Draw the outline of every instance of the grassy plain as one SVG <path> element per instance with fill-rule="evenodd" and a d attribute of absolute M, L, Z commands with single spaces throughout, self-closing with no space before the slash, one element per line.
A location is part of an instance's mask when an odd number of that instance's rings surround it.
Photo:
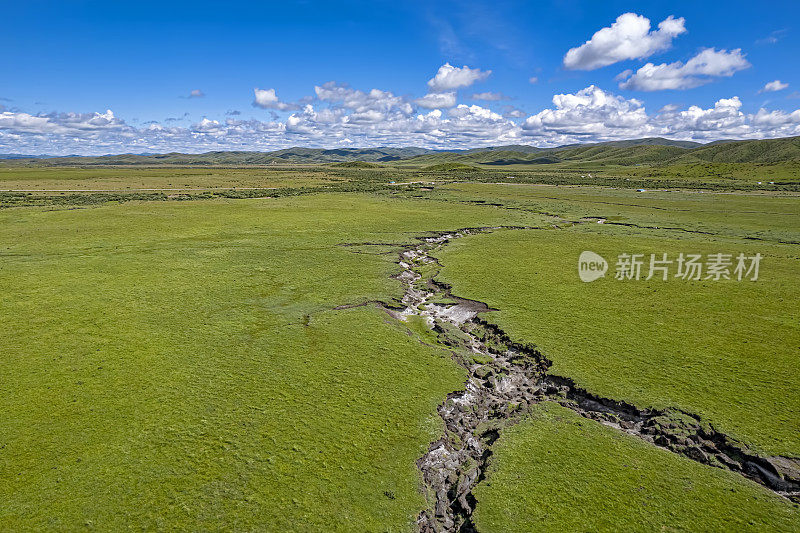
<path fill-rule="evenodd" d="M 55 167 L 49 168 L 0 166 L 0 191 L 63 192 L 92 192 L 99 191 L 130 192 L 155 189 L 189 191 L 244 187 L 255 188 L 315 186 L 329 184 L 335 181 L 319 169 L 286 169 L 282 170 L 263 168 L 152 168 L 99 167 L 89 168 Z"/>
<path fill-rule="evenodd" d="M 432 416 L 443 395 L 460 387 L 464 376 L 445 351 L 422 345 L 383 312 L 370 306 L 338 311 L 333 307 L 400 296 L 400 284 L 388 277 L 396 268 L 395 256 L 380 248 L 340 246 L 352 242 L 402 243 L 426 230 L 499 223 L 507 218 L 494 209 L 460 205 L 446 211 L 406 200 L 329 194 L 282 199 L 131 203 L 79 209 L 19 208 L 0 211 L 2 277 L 0 389 L 0 530 L 216 529 L 222 523 L 234 529 L 315 529 L 408 530 L 423 504 L 415 461 L 440 430 Z M 521 213 L 518 222 L 536 223 L 536 217 Z"/>
<path fill-rule="evenodd" d="M 772 193 L 724 194 L 454 182 L 472 177 L 487 182 L 502 180 L 501 171 L 485 175 L 331 167 L 301 170 L 194 168 L 67 168 L 2 170 L 0 181 L 30 188 L 163 188 L 282 187 L 298 195 L 273 198 L 137 201 L 118 203 L 87 195 L 43 205 L 0 209 L 0 413 L 0 530 L 151 529 L 325 530 L 410 531 L 423 503 L 415 461 L 442 430 L 434 411 L 446 394 L 463 386 L 464 374 L 421 323 L 400 324 L 376 307 L 334 308 L 401 297 L 401 285 L 389 277 L 398 271 L 396 249 L 426 231 L 497 225 L 549 227 L 590 216 L 608 220 L 564 229 L 512 230 L 455 240 L 440 255 L 455 293 L 489 302 L 502 311 L 486 315 L 516 337 L 539 344 L 555 361 L 557 370 L 602 394 L 650 405 L 681 405 L 766 451 L 798 454 L 797 383 L 798 249 L 800 238 L 797 197 Z M 619 520 L 680 529 L 691 512 L 713 516 L 722 525 L 784 530 L 798 515 L 759 486 L 652 448 L 546 406 L 501 439 L 488 484 L 479 490 L 479 526 L 488 530 L 524 530 L 546 508 L 545 525 L 613 524 L 627 497 L 644 508 Z M 662 251 L 759 251 L 768 256 L 757 284 L 599 281 L 586 286 L 575 284 L 577 255 L 584 248 L 609 256 L 624 251 Z M 390 181 L 433 181 L 434 187 L 388 185 Z M 570 181 L 568 173 L 547 179 Z"/>
<path fill-rule="evenodd" d="M 798 244 L 781 244 L 780 239 L 797 239 L 800 203 L 794 198 L 784 200 L 758 196 L 669 193 L 668 198 L 641 198 L 632 191 L 571 191 L 572 197 L 590 205 L 573 204 L 571 213 L 536 198 L 537 209 L 556 209 L 568 216 L 609 216 L 605 224 L 588 223 L 558 230 L 516 231 L 477 236 L 457 241 L 441 253 L 442 279 L 453 284 L 458 295 L 483 301 L 500 310 L 488 316 L 516 338 L 535 343 L 554 363 L 553 372 L 570 377 L 598 395 L 661 408 L 675 406 L 702 415 L 714 425 L 765 452 L 800 456 L 800 367 L 796 364 L 800 342 L 800 328 L 795 318 L 800 315 L 800 261 Z M 676 264 L 668 280 L 615 281 L 615 259 L 622 253 L 676 257 L 679 253 L 764 255 L 758 282 L 676 280 Z M 610 261 L 607 277 L 590 284 L 581 282 L 577 274 L 577 259 L 583 250 L 592 250 Z M 563 202 L 562 196 L 550 202 Z"/>
<path fill-rule="evenodd" d="M 672 531 L 735 531 L 739 532 L 796 531 L 800 524 L 800 516 L 795 508 L 780 497 L 756 490 L 752 483 L 735 474 L 707 467 L 646 444 L 639 439 L 616 431 L 553 403 L 538 405 L 526 420 L 506 430 L 497 443 L 487 482 L 477 486 L 476 493 L 479 503 L 474 517 L 479 530 L 487 533 L 529 531 L 558 532 L 566 531 L 631 532 Z"/>
<path fill-rule="evenodd" d="M 698 162 L 652 167 L 646 167 L 636 166 L 602 170 L 602 174 L 614 174 L 624 177 L 640 179 L 683 179 L 687 181 L 697 180 L 720 183 L 746 183 L 752 185 L 762 185 L 768 188 L 771 181 L 778 182 L 800 182 L 800 166 L 797 162 L 768 164 L 760 163 L 722 163 Z"/>

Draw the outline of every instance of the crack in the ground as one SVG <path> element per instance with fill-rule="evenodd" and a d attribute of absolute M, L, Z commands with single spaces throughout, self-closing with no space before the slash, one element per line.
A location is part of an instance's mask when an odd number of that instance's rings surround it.
<path fill-rule="evenodd" d="M 532 405 L 542 401 L 556 401 L 584 416 L 699 462 L 737 472 L 788 498 L 800 501 L 800 458 L 763 457 L 751 451 L 742 443 L 720 432 L 698 416 L 676 409 L 658 410 L 637 408 L 627 403 L 599 397 L 577 386 L 572 380 L 548 373 L 552 363 L 533 345 L 514 342 L 503 330 L 478 317 L 479 313 L 491 309 L 483 303 L 456 297 L 446 284 L 435 281 L 439 264 L 430 254 L 457 237 L 505 229 L 536 229 L 527 227 L 465 228 L 422 238 L 420 243 L 402 250 L 398 261 L 403 270 L 396 278 L 405 285 L 401 308 L 386 304 L 383 309 L 402 321 L 413 315 L 422 318 L 437 335 L 440 343 L 450 349 L 454 359 L 469 372 L 464 390 L 451 393 L 437 410 L 444 424 L 445 435 L 433 443 L 417 463 L 422 475 L 429 507 L 419 515 L 417 525 L 422 532 L 477 531 L 471 517 L 476 503 L 472 490 L 484 478 L 492 453 L 491 446 L 499 437 L 502 429 L 520 420 Z"/>

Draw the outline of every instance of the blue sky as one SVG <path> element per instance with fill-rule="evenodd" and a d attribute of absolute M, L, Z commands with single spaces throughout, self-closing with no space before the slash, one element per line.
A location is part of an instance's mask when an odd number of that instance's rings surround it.
<path fill-rule="evenodd" d="M 295 146 L 414 145 L 447 148 L 508 144 L 550 145 L 658 135 L 684 139 L 753 138 L 800 135 L 800 77 L 796 66 L 800 43 L 800 2 L 779 2 L 489 2 L 45 2 L 32 0 L 2 4 L 3 30 L 0 41 L 0 152 L 35 153 L 87 153 L 198 151 L 214 149 L 268 149 Z M 428 84 L 439 71 L 441 83 Z"/>

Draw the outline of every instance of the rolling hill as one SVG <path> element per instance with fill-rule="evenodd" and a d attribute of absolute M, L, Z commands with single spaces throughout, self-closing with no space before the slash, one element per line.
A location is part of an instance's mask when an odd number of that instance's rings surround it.
<path fill-rule="evenodd" d="M 648 139 L 567 146 L 533 152 L 519 151 L 513 148 L 502 151 L 497 149 L 462 152 L 446 152 L 425 154 L 402 160 L 403 165 L 427 166 L 451 162 L 494 166 L 509 165 L 539 165 L 561 163 L 632 166 L 637 165 L 662 165 L 704 163 L 745 163 L 768 164 L 791 162 L 800 162 L 800 137 L 729 142 L 706 145 L 682 141 L 661 143 L 662 139 Z"/>
<path fill-rule="evenodd" d="M 676 141 L 660 138 L 648 138 L 587 144 L 567 145 L 550 149 L 521 145 L 512 145 L 453 151 L 439 151 L 416 147 L 395 148 L 391 147 L 325 149 L 296 147 L 269 152 L 219 151 L 196 154 L 171 153 L 163 154 L 128 154 L 87 157 L 76 156 L 44 158 L 27 158 L 10 155 L 1 156 L 13 165 L 58 166 L 108 166 L 112 165 L 171 166 L 255 166 L 290 164 L 319 164 L 357 162 L 419 167 L 427 167 L 451 163 L 494 166 L 515 165 L 581 164 L 598 165 L 656 165 L 710 163 L 744 163 L 769 164 L 800 161 L 800 136 L 767 140 L 721 141 L 704 145 L 689 141 Z"/>

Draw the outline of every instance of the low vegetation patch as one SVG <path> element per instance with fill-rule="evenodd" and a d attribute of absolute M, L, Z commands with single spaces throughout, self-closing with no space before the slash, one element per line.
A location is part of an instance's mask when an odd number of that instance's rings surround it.
<path fill-rule="evenodd" d="M 474 521 L 480 531 L 495 532 L 542 531 L 691 531 L 704 530 L 727 531 L 796 531 L 800 524 L 800 515 L 795 505 L 732 473 L 701 465 L 579 416 L 572 411 L 553 403 L 544 403 L 535 407 L 527 420 L 505 430 L 496 444 L 487 480 L 476 488 L 478 503 Z"/>

